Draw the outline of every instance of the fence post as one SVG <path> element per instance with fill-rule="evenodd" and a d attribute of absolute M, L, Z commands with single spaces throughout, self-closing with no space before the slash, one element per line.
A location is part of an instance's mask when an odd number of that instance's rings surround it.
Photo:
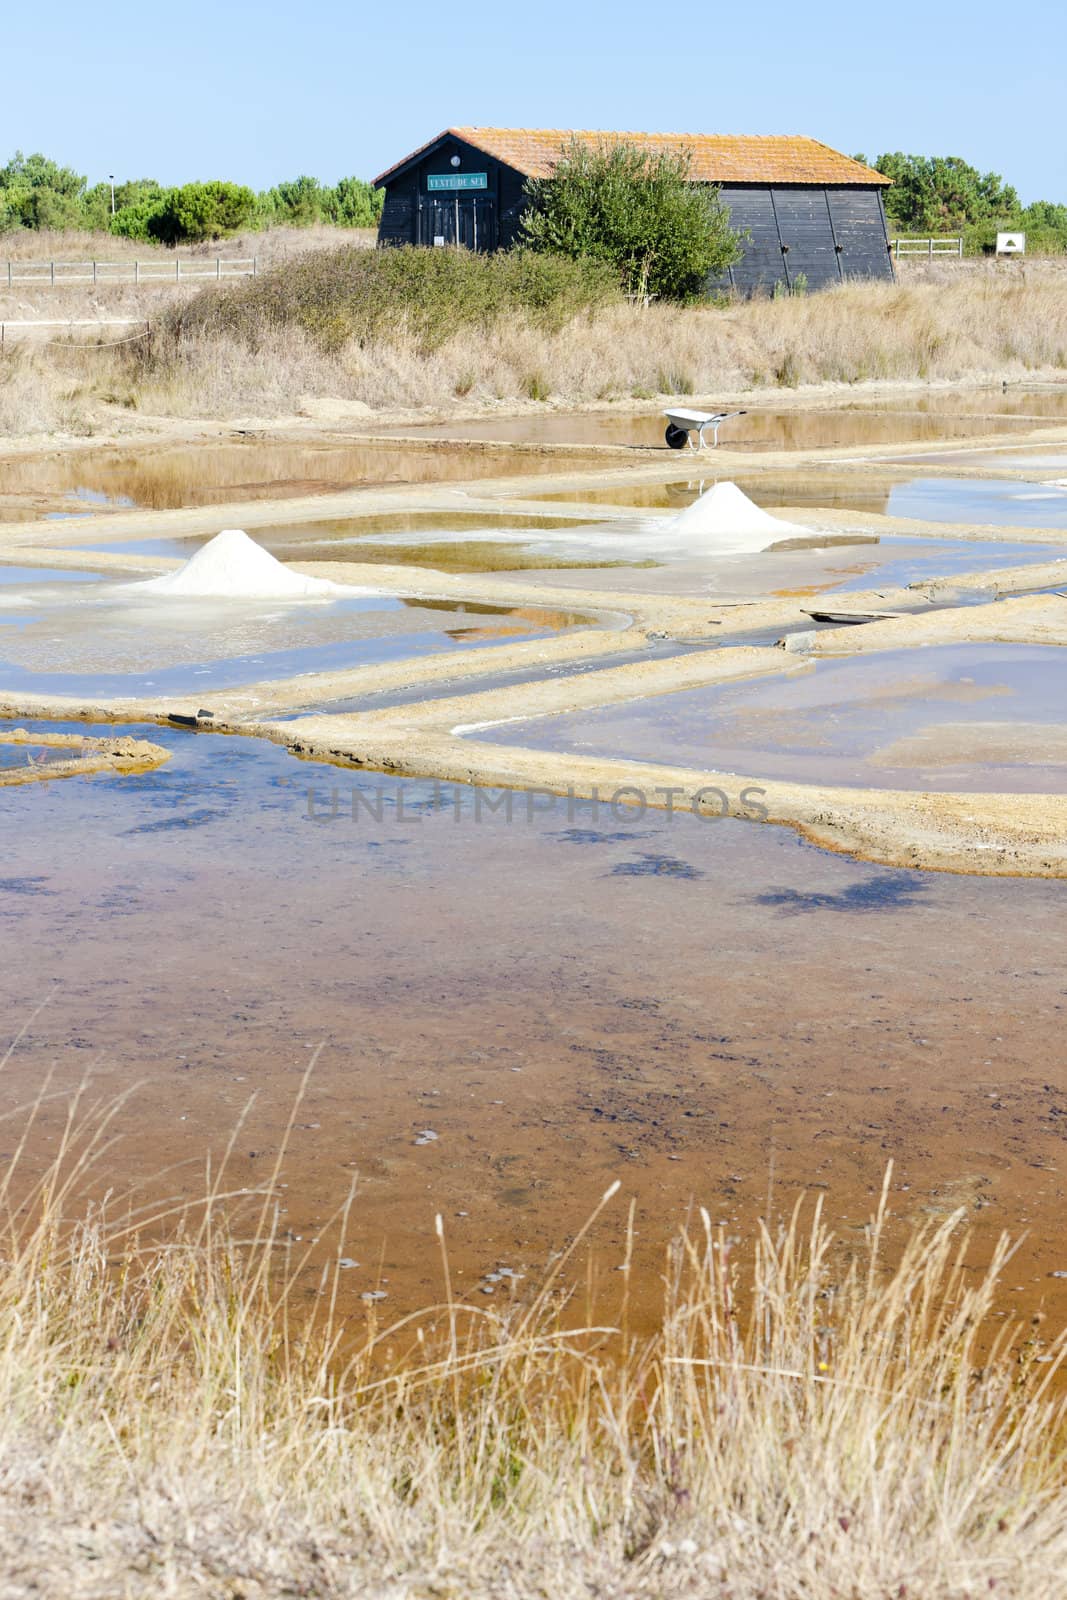
<path fill-rule="evenodd" d="M 257 259 L 255 254 L 252 259 L 252 276 L 255 277 L 257 273 Z"/>
<path fill-rule="evenodd" d="M 9 290 L 12 286 L 12 263 L 8 260 L 7 267 L 7 284 Z"/>
<path fill-rule="evenodd" d="M 92 263 L 92 281 L 95 287 L 97 281 L 97 263 L 94 259 Z"/>
<path fill-rule="evenodd" d="M 221 256 L 216 258 L 216 275 L 217 279 L 221 279 Z"/>
<path fill-rule="evenodd" d="M 176 257 L 176 281 L 180 281 L 180 257 Z"/>
<path fill-rule="evenodd" d="M 53 259 L 50 263 L 51 286 L 55 286 L 55 262 Z"/>

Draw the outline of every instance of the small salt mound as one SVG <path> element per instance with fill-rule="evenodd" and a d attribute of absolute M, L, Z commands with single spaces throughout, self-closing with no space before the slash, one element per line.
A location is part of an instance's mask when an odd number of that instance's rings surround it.
<path fill-rule="evenodd" d="M 256 543 L 243 530 L 224 530 L 212 539 L 179 569 L 159 577 L 127 586 L 128 590 L 143 594 L 158 594 L 182 598 L 270 600 L 326 599 L 374 592 L 296 574 Z"/>
<path fill-rule="evenodd" d="M 674 518 L 672 525 L 675 531 L 690 534 L 700 533 L 712 536 L 715 549 L 743 552 L 762 550 L 779 541 L 809 530 L 775 517 L 759 508 L 732 482 L 721 482 L 705 492 L 689 507 Z"/>

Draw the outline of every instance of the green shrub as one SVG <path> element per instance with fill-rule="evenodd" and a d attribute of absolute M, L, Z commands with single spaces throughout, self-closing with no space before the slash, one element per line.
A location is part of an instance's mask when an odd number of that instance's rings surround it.
<path fill-rule="evenodd" d="M 593 149 L 576 139 L 565 145 L 550 177 L 528 184 L 529 208 L 522 220 L 524 241 L 533 249 L 575 259 L 592 258 L 613 267 L 626 293 L 685 301 L 703 295 L 708 281 L 738 259 L 742 249 L 717 190 L 689 182 L 690 156 L 665 152 L 653 154 L 620 142 Z"/>
<path fill-rule="evenodd" d="M 459 249 L 422 249 L 411 247 L 374 251 L 348 246 L 338 250 L 309 252 L 260 277 L 199 295 L 171 312 L 170 331 L 179 340 L 190 334 L 226 333 L 255 348 L 270 330 L 286 326 L 300 326 L 322 349 L 333 352 L 352 340 L 362 343 L 413 337 L 422 353 L 431 352 L 461 328 L 489 327 L 499 318 L 520 313 L 542 329 L 558 330 L 575 317 L 621 297 L 612 269 L 597 261 L 573 261 L 519 251 L 488 256 Z"/>

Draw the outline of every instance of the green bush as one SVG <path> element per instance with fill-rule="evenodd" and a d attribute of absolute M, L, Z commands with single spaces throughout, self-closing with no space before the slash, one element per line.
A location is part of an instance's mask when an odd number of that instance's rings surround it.
<path fill-rule="evenodd" d="M 521 312 L 538 326 L 556 330 L 574 318 L 621 297 L 613 269 L 593 260 L 575 261 L 518 251 L 487 256 L 460 249 L 429 250 L 412 247 L 375 251 L 350 246 L 338 250 L 309 252 L 260 277 L 199 295 L 171 312 L 169 331 L 179 341 L 190 335 L 226 333 L 255 348 L 271 330 L 288 325 L 302 328 L 325 350 L 337 350 L 346 343 L 414 337 L 421 352 L 429 353 L 462 328 L 489 327 L 499 318 Z"/>
<path fill-rule="evenodd" d="M 575 139 L 564 147 L 551 177 L 528 184 L 529 208 L 523 218 L 523 238 L 530 248 L 573 259 L 592 258 L 611 266 L 628 294 L 684 300 L 702 296 L 708 281 L 739 258 L 742 247 L 717 190 L 689 182 L 690 156 L 668 152 L 653 154 L 623 143 L 591 148 Z"/>

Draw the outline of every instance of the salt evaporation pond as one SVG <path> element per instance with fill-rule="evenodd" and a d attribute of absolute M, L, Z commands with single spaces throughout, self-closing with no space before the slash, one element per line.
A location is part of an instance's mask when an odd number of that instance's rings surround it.
<path fill-rule="evenodd" d="M 87 571 L 75 571 L 63 568 L 49 568 L 0 565 L 0 586 L 16 586 L 23 587 L 36 584 L 47 584 L 99 582 L 99 574 Z"/>
<path fill-rule="evenodd" d="M 846 576 L 831 586 L 837 592 L 883 587 L 903 587 L 929 579 L 987 572 L 1018 566 L 1047 563 L 1067 558 L 1067 544 L 1062 548 L 1023 542 L 944 540 L 889 536 L 879 538 L 877 545 L 857 551 L 854 556 L 858 565 L 870 561 L 870 566 Z"/>
<path fill-rule="evenodd" d="M 888 1156 L 895 1158 L 894 1226 L 970 1204 L 978 1254 L 1006 1227 L 1025 1236 L 1012 1264 L 1013 1310 L 1027 1313 L 1060 1288 L 1046 1274 L 1062 1260 L 1057 1107 L 1067 1089 L 1062 1040 L 1063 884 L 893 871 L 818 851 L 782 829 L 537 797 L 394 780 L 292 759 L 274 745 L 150 726 L 123 730 L 169 747 L 172 759 L 157 771 L 0 790 L 4 842 L 0 911 L 9 934 L 0 971 L 0 1012 L 15 1043 L 2 1080 L 5 1110 L 32 1103 L 50 1077 L 23 1172 L 51 1159 L 73 1093 L 91 1069 L 94 1101 L 134 1091 L 116 1111 L 99 1191 L 141 1183 L 137 1204 L 203 1196 L 205 1160 L 219 1161 L 252 1094 L 257 1098 L 226 1164 L 226 1188 L 259 1190 L 270 1180 L 305 1067 L 321 1046 L 279 1176 L 279 1219 L 310 1304 L 332 1247 L 325 1227 L 357 1180 L 341 1305 L 361 1317 L 360 1293 L 381 1283 L 392 1316 L 441 1299 L 432 1216 L 443 1214 L 456 1295 L 484 1307 L 484 1274 L 506 1264 L 536 1284 L 546 1260 L 618 1175 L 626 1194 L 595 1236 L 594 1289 L 617 1291 L 628 1196 L 637 1206 L 631 1313 L 640 1328 L 659 1316 L 663 1245 L 693 1199 L 746 1238 L 765 1212 L 773 1164 L 772 1219 L 819 1184 L 830 1224 L 844 1237 L 867 1222 Z"/>
<path fill-rule="evenodd" d="M 724 449 L 752 451 L 793 450 L 931 441 L 1031 430 L 1035 425 L 1031 418 L 1006 415 L 950 415 L 909 408 L 907 397 L 884 401 L 879 409 L 851 407 L 801 408 L 756 406 L 722 424 L 719 442 Z M 426 424 L 381 430 L 398 436 L 491 442 L 580 445 L 627 445 L 665 448 L 666 421 L 662 406 L 646 413 L 548 411 L 516 417 L 483 417 L 442 424 Z M 711 403 L 700 409 L 720 409 Z"/>
<path fill-rule="evenodd" d="M 1067 527 L 1067 487 L 1036 481 L 941 477 L 915 478 L 897 483 L 876 465 L 861 471 L 811 470 L 743 477 L 737 481 L 754 503 L 773 512 L 793 506 L 881 514 L 927 521 L 1048 528 Z M 660 485 L 619 485 L 582 491 L 581 498 L 591 503 L 679 512 L 717 481 L 708 467 L 705 472 Z M 993 464 L 993 458 L 984 456 L 937 457 L 940 463 L 969 460 Z M 546 507 L 576 496 L 572 493 L 541 496 Z"/>
<path fill-rule="evenodd" d="M 576 713 L 511 722 L 477 731 L 475 739 L 492 743 L 672 765 L 803 783 L 887 788 L 1061 794 L 1067 786 L 1067 648 L 999 644 L 968 644 L 859 654 L 849 658 L 814 659 L 799 672 L 655 696 Z"/>
<path fill-rule="evenodd" d="M 968 523 L 984 526 L 1012 526 L 1067 529 L 1067 489 L 1035 482 L 987 479 L 917 478 L 890 488 L 887 511 L 890 516 L 920 520 Z"/>
<path fill-rule="evenodd" d="M 454 449 L 360 439 L 349 442 L 285 443 L 264 439 L 202 440 L 191 446 L 154 445 L 146 449 L 111 447 L 11 458 L 4 462 L 4 504 L 0 519 L 26 520 L 27 516 L 77 517 L 136 508 L 159 510 L 321 493 L 395 483 L 433 483 L 559 471 L 558 459 L 531 452 Z M 573 464 L 587 467 L 590 462 L 581 458 Z"/>
<path fill-rule="evenodd" d="M 319 605 L 287 606 L 269 602 L 175 602 L 165 608 L 158 598 L 110 597 L 117 585 L 101 585 L 91 605 L 62 603 L 7 609 L 0 595 L 0 687 L 11 693 L 83 694 L 89 696 L 196 693 L 311 672 L 337 670 L 457 649 L 514 643 L 588 624 L 580 613 L 384 596 L 345 598 Z"/>
<path fill-rule="evenodd" d="M 761 550 L 729 550 L 698 534 L 677 535 L 678 521 L 665 518 L 627 519 L 600 524 L 562 523 L 548 529 L 502 518 L 488 529 L 458 529 L 452 517 L 425 518 L 418 530 L 375 535 L 368 549 L 361 520 L 331 523 L 329 542 L 300 544 L 296 528 L 257 529 L 257 539 L 279 556 L 304 562 L 386 562 L 455 571 L 487 571 L 522 582 L 530 568 L 555 585 L 605 591 L 681 594 L 708 593 L 733 597 L 818 594 L 832 591 L 903 586 L 933 578 L 1067 559 L 1067 548 L 1012 540 L 974 541 L 873 535 L 868 530 L 818 529 L 778 522 L 771 546 Z M 152 546 L 144 554 L 188 554 L 188 548 Z M 803 548 L 774 548 L 778 541 Z"/>

